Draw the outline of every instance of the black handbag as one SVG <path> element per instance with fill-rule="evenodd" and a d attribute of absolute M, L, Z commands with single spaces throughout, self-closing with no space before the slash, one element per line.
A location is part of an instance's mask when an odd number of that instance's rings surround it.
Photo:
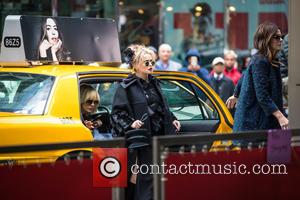
<path fill-rule="evenodd" d="M 149 146 L 150 146 L 151 141 L 151 137 L 147 130 L 148 129 L 132 129 L 134 130 L 130 130 L 126 132 L 125 133 L 125 137 L 128 148 L 135 149 L 144 147 Z"/>

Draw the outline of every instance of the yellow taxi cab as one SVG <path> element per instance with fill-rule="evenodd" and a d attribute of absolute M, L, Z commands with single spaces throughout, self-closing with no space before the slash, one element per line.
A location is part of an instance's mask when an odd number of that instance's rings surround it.
<path fill-rule="evenodd" d="M 0 64 L 0 147 L 21 145 L 89 141 L 94 141 L 92 133 L 83 123 L 80 101 L 80 85 L 85 84 L 90 85 L 96 89 L 100 97 L 100 105 L 97 112 L 101 113 L 105 112 L 109 115 L 111 110 L 113 97 L 117 86 L 131 71 L 117 67 L 121 59 L 118 41 L 112 35 L 117 34 L 117 29 L 112 29 L 106 20 L 99 25 L 104 25 L 110 29 L 111 34 L 102 33 L 94 35 L 94 47 L 101 48 L 98 51 L 102 58 L 91 58 L 83 59 L 87 54 L 81 57 L 71 45 L 65 42 L 65 46 L 69 48 L 73 62 L 60 62 L 36 62 L 34 58 L 30 53 L 35 51 L 26 49 L 26 40 L 29 36 L 24 34 L 9 36 L 8 31 L 4 35 L 2 44 L 14 45 L 4 39 L 19 39 L 25 58 L 24 62 L 11 55 L 13 47 L 1 47 Z M 155 71 L 154 76 L 161 80 L 161 87 L 170 108 L 181 124 L 180 134 L 192 133 L 227 133 L 232 131 L 233 120 L 230 113 L 218 95 L 200 78 L 190 73 L 180 72 Z M 4 163 L 11 160 L 30 159 L 43 159 L 49 161 L 53 161 L 71 152 L 77 152 L 78 148 L 77 149 L 63 150 L 6 154 L 0 154 L 0 162 Z M 21 16 L 10 16 L 5 25 L 13 22 L 19 26 L 21 30 L 32 21 L 40 24 L 46 17 L 39 21 L 35 17 Z M 105 37 L 111 40 L 110 45 L 99 46 L 97 42 L 97 37 Z M 93 27 L 95 20 L 85 20 L 89 27 Z M 85 64 L 95 60 L 100 62 L 96 66 Z M 67 19 L 59 21 L 57 18 L 57 23 L 66 25 Z M 80 37 L 83 38 L 86 33 L 82 33 Z M 86 151 L 91 151 L 91 149 L 80 149 Z M 113 25 L 113 21 L 108 21 Z M 93 49 L 93 44 L 89 47 Z"/>

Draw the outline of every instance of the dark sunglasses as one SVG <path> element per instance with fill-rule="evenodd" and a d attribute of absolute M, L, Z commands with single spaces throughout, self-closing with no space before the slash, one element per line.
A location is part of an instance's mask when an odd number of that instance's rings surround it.
<path fill-rule="evenodd" d="M 99 103 L 99 101 L 98 100 L 92 101 L 94 100 L 86 100 L 85 103 L 89 105 L 92 105 L 94 102 L 94 105 L 98 105 Z"/>
<path fill-rule="evenodd" d="M 273 38 L 277 40 L 283 40 L 284 36 L 285 35 L 274 35 Z"/>
<path fill-rule="evenodd" d="M 144 63 L 147 68 L 151 63 L 151 66 L 155 66 L 155 61 L 151 60 L 146 60 Z"/>

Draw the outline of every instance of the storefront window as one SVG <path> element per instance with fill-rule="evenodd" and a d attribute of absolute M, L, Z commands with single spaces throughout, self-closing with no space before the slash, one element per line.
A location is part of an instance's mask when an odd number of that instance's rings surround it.
<path fill-rule="evenodd" d="M 51 15 L 51 1 L 47 0 L 13 0 L 15 1 L 7 0 L 1 0 L 0 5 L 0 39 L 2 39 L 2 36 L 5 18 L 8 15 L 43 15 L 47 16 Z"/>
<path fill-rule="evenodd" d="M 157 0 L 140 1 L 138 0 L 119 0 L 119 24 L 121 49 L 123 49 L 130 44 L 135 43 L 141 43 L 147 46 L 153 46 L 157 48 L 159 41 L 159 10 L 160 2 Z"/>
<path fill-rule="evenodd" d="M 168 43 L 172 46 L 175 53 L 174 58 L 183 61 L 186 51 L 191 48 L 197 48 L 202 56 L 202 65 L 209 68 L 211 62 L 214 57 L 223 55 L 224 49 L 234 49 L 241 59 L 250 55 L 253 44 L 253 37 L 257 26 L 264 21 L 270 21 L 276 23 L 281 29 L 284 35 L 288 33 L 288 0 L 222 0 L 190 0 L 184 2 L 180 0 L 161 0 L 163 12 L 164 42 Z M 238 60 L 241 62 L 244 60 Z"/>

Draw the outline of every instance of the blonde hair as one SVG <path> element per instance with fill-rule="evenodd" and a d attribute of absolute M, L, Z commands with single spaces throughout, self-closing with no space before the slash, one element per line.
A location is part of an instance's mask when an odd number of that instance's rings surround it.
<path fill-rule="evenodd" d="M 225 57 L 229 55 L 232 55 L 236 60 L 238 57 L 238 55 L 234 52 L 236 51 L 230 50 L 224 50 L 224 57 Z"/>
<path fill-rule="evenodd" d="M 89 85 L 85 84 L 84 84 L 80 86 L 80 104 L 82 104 L 86 102 L 89 98 L 90 97 L 92 92 L 95 92 L 96 96 L 96 97 L 100 104 L 100 97 L 97 91 L 96 90 L 96 89 Z M 97 108 L 96 106 L 95 109 L 93 112 L 95 112 Z"/>
<path fill-rule="evenodd" d="M 136 67 L 139 62 L 140 64 L 140 61 L 146 56 L 144 55 L 149 55 L 154 59 L 152 60 L 156 60 L 156 56 L 155 52 L 151 49 L 144 46 L 145 45 L 140 45 L 136 44 L 135 45 L 131 45 L 132 47 L 128 46 L 133 50 L 134 54 L 132 62 L 133 71 L 135 72 L 136 71 Z"/>

